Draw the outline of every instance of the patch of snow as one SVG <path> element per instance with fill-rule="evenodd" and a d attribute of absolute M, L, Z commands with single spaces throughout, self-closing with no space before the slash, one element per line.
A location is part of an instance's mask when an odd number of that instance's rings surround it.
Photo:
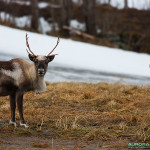
<path fill-rule="evenodd" d="M 85 23 L 81 23 L 76 20 L 71 20 L 70 22 L 70 26 L 76 29 L 83 31 L 85 31 Z"/>
<path fill-rule="evenodd" d="M 31 21 L 31 16 L 25 16 L 21 17 L 15 17 L 15 22 L 16 26 L 21 28 L 26 27 L 24 26 L 30 27 Z"/>
<path fill-rule="evenodd" d="M 26 1 L 16 0 L 0 0 L 1 1 L 5 2 L 6 3 L 15 3 L 21 5 L 30 5 L 31 4 L 30 1 Z"/>
<path fill-rule="evenodd" d="M 150 0 L 128 0 L 128 4 L 129 8 L 144 9 L 149 9 L 150 7 Z M 116 0 L 111 0 L 111 5 L 113 6 L 121 9 L 124 8 L 124 1 Z"/>
<path fill-rule="evenodd" d="M 38 30 L 44 34 L 48 34 L 50 32 L 54 29 L 54 30 L 59 31 L 59 28 L 57 23 L 50 23 L 47 21 L 42 17 L 40 17 L 39 22 L 40 26 L 39 24 L 39 29 Z"/>
<path fill-rule="evenodd" d="M 40 9 L 45 8 L 49 6 L 49 3 L 45 2 L 42 2 L 38 3 L 38 8 L 42 8 Z"/>
<path fill-rule="evenodd" d="M 2 21 L 9 21 L 13 23 L 18 27 L 22 28 L 26 26 L 29 27 L 30 27 L 31 17 L 31 16 L 16 17 L 13 16 L 9 14 L 4 12 L 0 12 L 0 17 Z"/>
<path fill-rule="evenodd" d="M 98 34 L 99 34 L 103 31 L 99 28 L 96 29 L 97 33 Z"/>
<path fill-rule="evenodd" d="M 31 5 L 31 2 L 29 1 L 23 1 L 17 0 L 19 1 L 11 1 L 11 3 L 16 3 L 20 5 L 29 5 L 27 6 Z"/>
<path fill-rule="evenodd" d="M 42 17 L 40 17 L 39 22 L 39 31 L 43 33 L 44 34 L 45 34 L 51 31 L 52 29 L 51 25 Z"/>
<path fill-rule="evenodd" d="M 31 21 L 31 16 L 15 17 L 9 14 L 4 12 L 0 12 L 0 17 L 2 21 L 9 21 L 13 23 L 18 27 L 22 28 L 26 27 L 30 27 Z M 58 24 L 56 23 L 51 24 L 46 20 L 42 17 L 40 17 L 39 20 L 39 28 L 38 30 L 44 34 L 46 34 L 52 31 L 52 30 L 54 27 L 57 32 L 59 29 Z"/>
<path fill-rule="evenodd" d="M 11 17 L 13 16 L 9 14 L 4 12 L 0 12 L 0 17 L 2 21 L 8 21 L 8 20 L 12 22 L 14 18 L 15 17 Z"/>

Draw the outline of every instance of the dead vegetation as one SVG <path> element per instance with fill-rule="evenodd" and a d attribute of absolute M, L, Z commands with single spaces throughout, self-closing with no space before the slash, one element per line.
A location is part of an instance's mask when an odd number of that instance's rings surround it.
<path fill-rule="evenodd" d="M 103 141 L 104 142 L 116 141 L 141 142 L 150 142 L 150 121 L 149 117 L 150 113 L 150 87 L 124 85 L 116 84 L 98 83 L 100 84 L 76 83 L 55 83 L 51 84 L 48 84 L 47 91 L 39 95 L 34 96 L 34 93 L 29 93 L 25 94 L 24 101 L 24 111 L 25 117 L 31 127 L 28 129 L 24 129 L 19 127 L 15 128 L 8 125 L 10 114 L 9 102 L 8 97 L 0 97 L 0 139 L 7 135 L 7 134 L 23 136 L 38 136 L 46 138 L 50 136 L 53 140 L 57 138 L 60 139 L 79 140 L 89 142 Z M 33 147 L 48 147 L 48 144 L 32 143 Z M 17 121 L 19 124 L 19 116 L 17 113 Z M 127 143 L 126 146 L 121 143 L 121 147 L 127 147 Z"/>

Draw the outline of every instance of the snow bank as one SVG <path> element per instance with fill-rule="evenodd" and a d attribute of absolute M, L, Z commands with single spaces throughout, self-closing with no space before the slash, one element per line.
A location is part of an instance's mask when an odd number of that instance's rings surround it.
<path fill-rule="evenodd" d="M 58 46 L 53 53 L 59 54 L 52 63 L 57 63 L 63 66 L 68 66 L 76 68 L 84 69 L 88 69 L 98 71 L 108 72 L 112 73 L 116 73 L 132 75 L 146 76 L 149 77 L 150 75 L 150 70 L 149 66 L 150 60 L 150 56 L 146 54 L 140 54 L 132 52 L 124 51 L 124 50 L 105 47 L 101 46 L 97 46 L 80 42 L 64 39 L 61 38 Z M 29 41 L 30 47 L 34 52 L 35 54 L 40 55 L 38 54 L 46 55 L 49 53 L 51 49 L 55 46 L 57 39 L 56 37 L 53 37 L 25 31 L 14 29 L 8 27 L 2 26 L 0 26 L 0 52 L 2 53 L 11 54 L 15 55 L 19 57 L 27 57 L 25 37 L 26 32 L 28 33 L 29 37 Z"/>

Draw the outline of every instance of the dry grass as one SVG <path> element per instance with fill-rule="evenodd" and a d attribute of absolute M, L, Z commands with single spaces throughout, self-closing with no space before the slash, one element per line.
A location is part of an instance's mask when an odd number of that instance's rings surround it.
<path fill-rule="evenodd" d="M 19 127 L 15 129 L 9 127 L 7 123 L 8 123 L 10 115 L 10 111 L 8 97 L 4 97 L 0 98 L 0 122 L 4 122 L 6 124 L 0 126 L 0 132 L 4 131 L 8 132 L 12 134 L 16 134 L 30 136 L 30 135 L 51 136 L 52 138 L 75 139 L 80 139 L 86 141 L 94 141 L 98 140 L 103 141 L 121 141 L 125 140 L 143 142 L 150 142 L 150 118 L 149 120 L 150 112 L 150 87 L 127 86 L 123 85 L 102 83 L 97 84 L 77 83 L 56 83 L 52 84 L 48 84 L 47 91 L 39 95 L 34 96 L 34 93 L 29 93 L 25 94 L 24 99 L 24 114 L 26 119 L 30 125 L 30 129 L 23 129 Z M 41 147 L 36 143 L 34 143 L 34 147 Z M 17 112 L 17 121 L 19 121 L 18 110 Z"/>

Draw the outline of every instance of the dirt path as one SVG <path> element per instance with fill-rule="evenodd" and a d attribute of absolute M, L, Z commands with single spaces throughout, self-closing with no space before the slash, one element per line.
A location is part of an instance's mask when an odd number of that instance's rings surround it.
<path fill-rule="evenodd" d="M 7 133 L 7 135 L 3 133 L 3 138 L 1 133 L 0 132 L 1 135 L 0 140 L 0 150 L 17 150 L 24 149 L 22 150 L 41 149 L 39 148 L 46 149 L 50 149 L 57 150 L 63 149 L 68 150 L 72 149 L 73 150 L 80 150 L 78 149 L 87 150 L 94 150 L 101 147 L 99 146 L 101 145 L 94 143 L 96 144 L 86 143 L 81 141 L 75 140 L 71 140 L 53 139 L 48 139 L 40 137 L 35 136 L 27 137 L 23 136 L 9 135 Z"/>
<path fill-rule="evenodd" d="M 115 147 L 117 147 L 118 144 L 118 150 L 119 148 L 123 149 L 127 149 L 127 148 L 122 148 L 126 146 L 127 147 L 128 143 L 127 141 L 125 142 L 104 142 L 100 141 L 93 143 L 88 142 L 86 143 L 83 141 L 75 140 L 71 140 L 53 139 L 46 139 L 41 137 L 33 136 L 29 137 L 21 136 L 10 135 L 5 136 L 5 134 L 2 135 L 5 137 L 1 138 L 0 139 L 0 150 L 32 150 L 43 149 L 47 150 L 51 149 L 52 150 L 98 150 L 103 149 L 112 150 L 116 150 L 116 148 L 113 148 L 112 149 L 113 144 Z"/>

